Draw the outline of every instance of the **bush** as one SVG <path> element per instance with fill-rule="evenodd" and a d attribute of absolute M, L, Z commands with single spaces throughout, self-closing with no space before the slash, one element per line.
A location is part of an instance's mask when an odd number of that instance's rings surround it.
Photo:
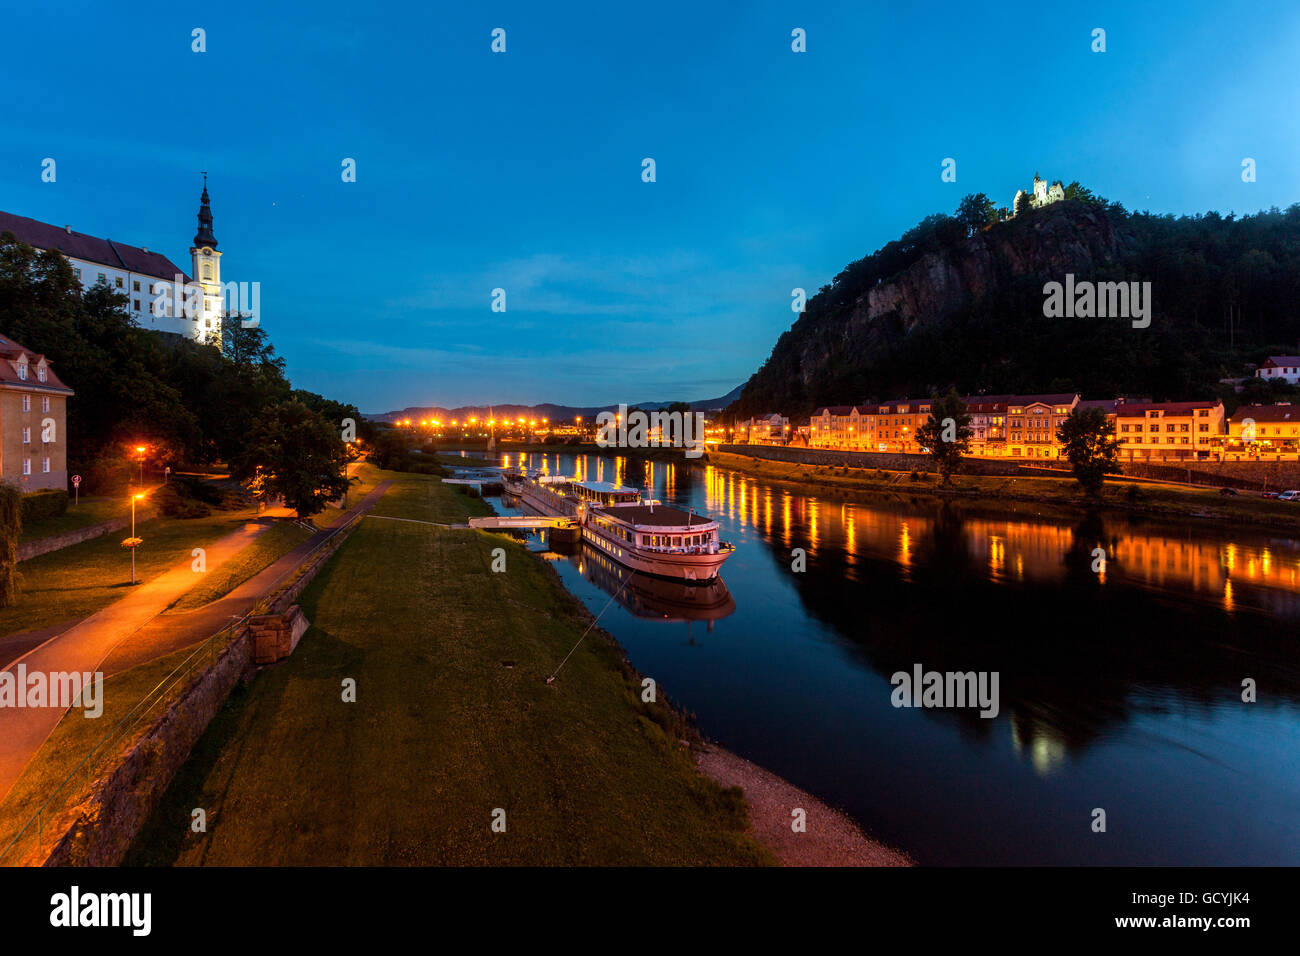
<path fill-rule="evenodd" d="M 67 491 L 62 489 L 47 489 L 22 495 L 21 506 L 21 519 L 24 526 L 41 520 L 63 516 L 67 512 L 69 496 Z"/>
<path fill-rule="evenodd" d="M 84 479 L 80 489 L 81 493 L 114 496 L 119 494 L 124 496 L 129 485 L 138 473 L 137 469 L 129 462 L 117 457 L 106 456 L 86 463 L 81 466 Z"/>
<path fill-rule="evenodd" d="M 209 505 L 220 506 L 223 501 L 223 491 L 214 485 L 198 477 L 173 475 L 164 487 L 175 488 L 178 494 L 183 498 L 194 499 Z"/>
<path fill-rule="evenodd" d="M 182 486 L 176 482 L 169 482 L 155 491 L 150 498 L 161 514 L 168 517 L 191 518 L 205 517 L 211 513 L 211 509 L 205 502 L 186 497 L 182 492 Z"/>

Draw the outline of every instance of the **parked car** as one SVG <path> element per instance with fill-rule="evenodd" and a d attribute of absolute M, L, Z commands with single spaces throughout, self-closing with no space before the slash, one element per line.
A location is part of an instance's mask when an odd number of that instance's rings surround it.
<path fill-rule="evenodd" d="M 1266 491 L 1261 493 L 1261 497 L 1265 498 L 1274 499 L 1279 498 L 1279 492 L 1273 491 Z"/>
<path fill-rule="evenodd" d="M 1279 500 L 1292 501 L 1300 501 L 1300 490 L 1287 490 L 1278 495 Z"/>
<path fill-rule="evenodd" d="M 1220 489 L 1219 494 L 1222 496 L 1235 496 L 1239 493 L 1233 488 L 1224 486 Z"/>

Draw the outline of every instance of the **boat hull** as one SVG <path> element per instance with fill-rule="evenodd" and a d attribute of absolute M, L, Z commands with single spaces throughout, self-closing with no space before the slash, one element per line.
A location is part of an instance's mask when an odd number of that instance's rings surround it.
<path fill-rule="evenodd" d="M 626 541 L 604 534 L 593 525 L 591 512 L 573 500 L 534 482 L 507 476 L 507 491 L 520 499 L 523 509 L 542 516 L 561 516 L 578 518 L 582 526 L 582 540 L 624 566 L 641 573 L 688 583 L 708 583 L 717 579 L 721 566 L 735 550 L 729 545 L 720 546 L 714 551 L 652 551 L 630 546 Z M 615 507 L 610 513 L 618 514 Z"/>

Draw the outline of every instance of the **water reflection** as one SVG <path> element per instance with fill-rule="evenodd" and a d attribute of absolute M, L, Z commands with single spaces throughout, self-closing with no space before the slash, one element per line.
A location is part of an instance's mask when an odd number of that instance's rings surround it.
<path fill-rule="evenodd" d="M 706 584 L 693 584 L 633 572 L 596 549 L 581 544 L 568 555 L 560 555 L 589 582 L 615 598 L 618 603 L 637 617 L 668 622 L 705 621 L 710 631 L 714 622 L 726 617 L 736 610 L 736 602 L 720 577 Z"/>
<path fill-rule="evenodd" d="M 913 500 L 905 493 L 867 501 L 808 495 L 715 467 L 654 461 L 643 463 L 645 483 L 665 502 L 704 510 L 739 548 L 725 570 L 729 590 L 707 653 L 685 654 L 650 623 L 656 615 L 687 618 L 680 597 L 638 594 L 600 622 L 626 646 L 633 662 L 699 715 L 702 731 L 839 805 L 926 863 L 1300 863 L 1300 682 L 1295 641 L 1300 614 L 1300 545 L 1288 537 L 1257 530 L 1093 515 L 1068 517 Z M 888 676 L 919 664 L 938 671 L 996 671 L 1000 674 L 1001 714 L 990 721 L 969 710 L 893 709 Z M 567 584 L 597 611 L 622 581 L 615 566 L 598 571 L 585 555 L 564 574 Z M 1062 822 L 1105 797 L 1125 817 L 1132 839 L 1104 841 Z M 551 471 L 591 470 L 600 456 L 549 456 Z M 1246 677 L 1267 689 L 1253 705 L 1240 699 Z M 794 548 L 806 550 L 807 572 L 791 571 Z M 606 468 L 637 471 L 612 458 Z"/>

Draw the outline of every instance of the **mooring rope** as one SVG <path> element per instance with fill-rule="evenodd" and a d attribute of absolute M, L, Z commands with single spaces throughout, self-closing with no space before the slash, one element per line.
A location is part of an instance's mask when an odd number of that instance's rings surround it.
<path fill-rule="evenodd" d="M 557 667 L 551 676 L 546 679 L 546 684 L 551 684 L 567 661 L 572 655 L 588 634 L 611 605 L 637 572 L 629 568 L 629 574 L 601 611 L 588 626 L 573 647 Z"/>

